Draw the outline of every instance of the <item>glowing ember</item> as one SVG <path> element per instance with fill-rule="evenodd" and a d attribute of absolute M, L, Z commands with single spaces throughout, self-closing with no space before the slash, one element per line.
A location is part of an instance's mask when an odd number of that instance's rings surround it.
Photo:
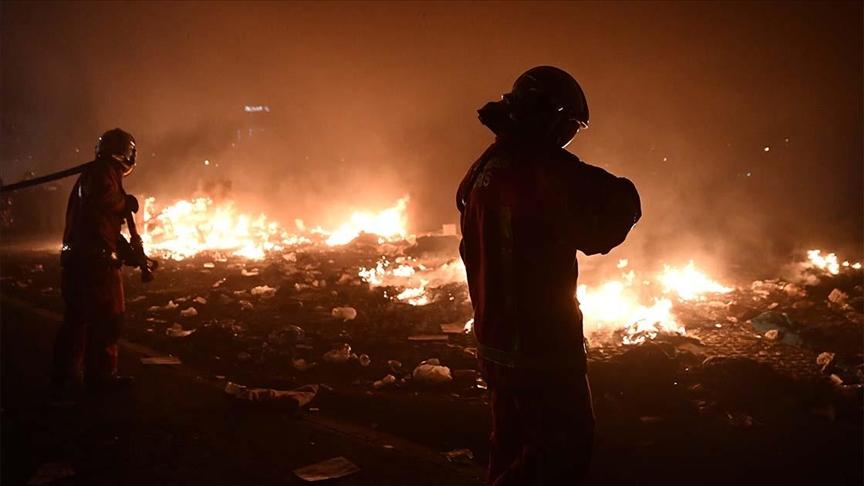
<path fill-rule="evenodd" d="M 347 244 L 363 233 L 378 235 L 380 242 L 404 239 L 407 235 L 406 225 L 407 221 L 406 213 L 409 197 L 405 196 L 397 201 L 396 205 L 378 212 L 358 211 L 353 213 L 347 221 L 335 230 L 331 231 L 318 229 L 314 231 L 328 236 L 326 240 L 327 245 L 334 246 Z"/>
<path fill-rule="evenodd" d="M 673 292 L 677 294 L 682 300 L 693 300 L 707 293 L 727 293 L 733 290 L 714 281 L 695 267 L 692 260 L 684 268 L 678 269 L 665 265 L 663 271 L 658 278 L 660 282 L 664 287 L 664 293 Z"/>
<path fill-rule="evenodd" d="M 398 257 L 393 263 L 385 257 L 381 257 L 372 268 L 361 267 L 358 272 L 359 277 L 373 287 L 395 287 L 403 290 L 395 296 L 396 300 L 417 306 L 427 305 L 432 302 L 427 289 L 435 288 L 452 283 L 465 283 L 467 279 L 463 262 L 459 259 L 440 262 L 429 261 L 424 264 L 405 257 Z"/>
<path fill-rule="evenodd" d="M 812 266 L 818 269 L 826 271 L 834 276 L 840 273 L 840 265 L 837 256 L 833 253 L 829 253 L 823 256 L 820 250 L 813 249 L 815 250 L 808 250 L 807 255 L 808 259 Z"/>

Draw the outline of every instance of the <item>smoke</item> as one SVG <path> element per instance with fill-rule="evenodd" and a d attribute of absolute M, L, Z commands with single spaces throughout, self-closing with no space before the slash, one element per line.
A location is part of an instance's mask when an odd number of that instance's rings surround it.
<path fill-rule="evenodd" d="M 289 224 L 296 218 L 328 226 L 358 208 L 382 209 L 409 193 L 412 230 L 427 230 L 455 220 L 454 191 L 465 170 L 492 139 L 476 119 L 476 109 L 507 90 L 519 72 L 538 64 L 555 64 L 572 72 L 588 94 L 592 125 L 569 148 L 587 161 L 634 180 L 642 195 L 645 216 L 627 242 L 612 254 L 654 261 L 685 255 L 741 270 L 773 265 L 810 246 L 861 256 L 864 185 L 861 4 L 694 4 L 620 3 L 537 4 L 219 3 L 5 3 L 0 6 L 2 70 L 0 93 L 0 174 L 6 180 L 17 180 L 26 169 L 46 173 L 87 159 L 98 134 L 117 125 L 134 133 L 140 145 L 140 167 L 128 181 L 128 190 L 165 198 L 184 197 L 214 181 L 230 181 L 234 199 Z"/>

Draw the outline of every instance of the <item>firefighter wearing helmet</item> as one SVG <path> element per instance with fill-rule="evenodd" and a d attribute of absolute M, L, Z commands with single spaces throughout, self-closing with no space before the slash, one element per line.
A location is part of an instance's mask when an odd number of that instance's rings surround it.
<path fill-rule="evenodd" d="M 118 341 L 125 308 L 123 287 L 120 270 L 122 262 L 118 252 L 122 250 L 121 227 L 124 221 L 140 209 L 136 197 L 125 193 L 122 179 L 133 171 L 136 161 L 136 144 L 133 135 L 118 128 L 105 132 L 96 143 L 96 158 L 81 173 L 74 185 L 68 200 L 61 258 L 61 289 L 65 305 L 64 320 L 57 334 L 54 351 L 53 380 L 57 394 L 63 398 L 73 398 L 82 389 L 99 390 L 130 384 L 132 379 L 117 374 Z"/>
<path fill-rule="evenodd" d="M 585 95 L 573 76 L 557 67 L 543 66 L 528 70 L 516 80 L 510 93 L 478 110 L 480 121 L 496 135 L 495 141 L 469 169 L 456 193 L 463 237 L 459 250 L 466 266 L 480 366 L 491 392 L 493 427 L 488 482 L 495 485 L 526 484 L 579 484 L 587 474 L 592 444 L 594 419 L 588 382 L 581 312 L 575 298 L 578 272 L 576 253 L 605 254 L 622 242 L 641 215 L 640 199 L 633 183 L 587 163 L 563 149 L 575 135 L 588 126 L 589 114 Z"/>

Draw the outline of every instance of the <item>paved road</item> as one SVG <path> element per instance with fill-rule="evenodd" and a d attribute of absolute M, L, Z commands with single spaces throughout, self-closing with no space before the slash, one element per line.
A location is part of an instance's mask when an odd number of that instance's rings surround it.
<path fill-rule="evenodd" d="M 449 465 L 437 451 L 363 427 L 309 414 L 299 419 L 281 411 L 237 406 L 227 401 L 221 392 L 222 384 L 201 379 L 188 367 L 142 366 L 137 359 L 148 350 L 128 344 L 123 348 L 122 369 L 138 377 L 138 382 L 131 392 L 89 398 L 75 408 L 57 410 L 46 405 L 48 366 L 52 338 L 58 324 L 57 316 L 5 298 L 2 302 L 2 474 L 3 485 L 25 484 L 38 468 L 47 463 L 67 464 L 75 475 L 59 484 L 112 484 L 302 484 L 291 472 L 296 468 L 336 456 L 344 456 L 362 468 L 359 473 L 335 481 L 341 485 L 459 485 L 480 484 L 480 467 Z"/>

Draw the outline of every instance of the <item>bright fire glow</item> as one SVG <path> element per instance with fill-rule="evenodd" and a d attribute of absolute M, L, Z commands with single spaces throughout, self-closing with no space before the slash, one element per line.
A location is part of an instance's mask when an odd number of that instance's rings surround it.
<path fill-rule="evenodd" d="M 346 222 L 333 231 L 320 230 L 316 231 L 328 236 L 326 240 L 327 245 L 334 246 L 347 244 L 363 233 L 378 235 L 380 242 L 404 239 L 407 235 L 407 218 L 406 213 L 409 197 L 405 196 L 397 201 L 396 205 L 378 212 L 360 211 L 355 211 Z"/>
<path fill-rule="evenodd" d="M 287 232 L 278 222 L 270 220 L 263 214 L 254 217 L 239 211 L 233 201 L 215 202 L 209 198 L 203 197 L 179 201 L 164 207 L 158 208 L 154 197 L 146 197 L 143 212 L 144 223 L 140 229 L 142 238 L 147 248 L 165 257 L 180 260 L 208 251 L 222 252 L 251 259 L 263 259 L 268 253 L 281 251 L 291 246 L 310 243 L 315 239 L 325 238 L 325 243 L 330 246 L 347 244 L 362 233 L 379 235 L 379 242 L 403 239 L 407 236 L 406 215 L 408 196 L 398 200 L 394 206 L 378 212 L 358 211 L 353 213 L 348 221 L 331 231 L 319 227 L 307 233 L 301 220 L 294 221 L 300 235 Z"/>
<path fill-rule="evenodd" d="M 656 295 L 646 298 L 642 296 L 653 287 L 651 281 L 637 281 L 634 270 L 622 274 L 620 279 L 611 280 L 597 286 L 579 285 L 577 289 L 577 296 L 584 319 L 586 334 L 623 329 L 623 344 L 638 344 L 656 337 L 661 334 L 685 334 L 685 328 L 677 322 L 674 312 L 674 304 L 672 299 Z M 731 292 L 731 288 L 721 285 L 697 269 L 691 260 L 685 267 L 677 268 L 665 265 L 663 271 L 654 279 L 661 285 L 663 294 L 674 293 L 682 301 L 701 299 L 711 296 Z"/>
<path fill-rule="evenodd" d="M 253 259 L 262 259 L 267 252 L 281 250 L 288 246 L 302 243 L 304 239 L 287 233 L 278 223 L 269 220 L 262 214 L 254 218 L 238 212 L 233 202 L 214 203 L 211 199 L 203 197 L 180 201 L 156 211 L 155 197 L 147 197 L 145 201 L 143 211 L 144 223 L 140 231 L 146 247 L 172 259 L 181 260 L 203 251 L 218 251 Z"/>
<path fill-rule="evenodd" d="M 694 300 L 707 293 L 728 293 L 734 289 L 722 285 L 712 280 L 705 274 L 699 271 L 691 260 L 685 267 L 678 269 L 665 265 L 663 272 L 659 275 L 658 279 L 664 287 L 664 293 L 674 292 L 683 300 Z"/>

